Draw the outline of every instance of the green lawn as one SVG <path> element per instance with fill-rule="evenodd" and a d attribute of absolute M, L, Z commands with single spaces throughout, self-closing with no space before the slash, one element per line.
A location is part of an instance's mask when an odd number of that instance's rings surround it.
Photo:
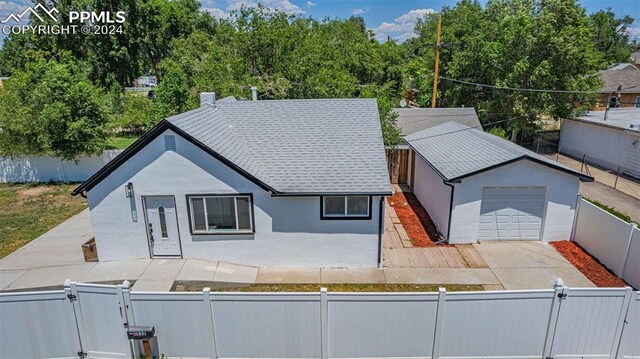
<path fill-rule="evenodd" d="M 86 208 L 86 200 L 80 196 L 73 197 L 69 194 L 78 184 L 0 184 L 0 258 L 4 257 Z"/>
<path fill-rule="evenodd" d="M 125 149 L 135 142 L 139 137 L 135 136 L 117 136 L 109 138 L 109 148 L 112 149 Z"/>
<path fill-rule="evenodd" d="M 485 289 L 480 285 L 455 285 L 448 284 L 444 285 L 430 284 L 263 284 L 241 285 L 236 286 L 228 285 L 221 286 L 207 285 L 203 283 L 199 283 L 199 285 L 190 285 L 186 283 L 177 283 L 175 291 L 201 291 L 203 287 L 210 286 L 213 291 L 238 292 L 319 292 L 321 287 L 325 287 L 331 292 L 437 292 L 439 287 L 445 287 L 447 291 L 482 291 Z"/>

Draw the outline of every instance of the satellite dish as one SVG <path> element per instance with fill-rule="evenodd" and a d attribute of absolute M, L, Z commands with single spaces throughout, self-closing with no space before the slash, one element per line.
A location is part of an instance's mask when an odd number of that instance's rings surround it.
<path fill-rule="evenodd" d="M 403 109 L 404 108 L 407 106 L 407 101 L 405 99 L 401 99 L 403 100 L 400 100 L 400 105 Z"/>

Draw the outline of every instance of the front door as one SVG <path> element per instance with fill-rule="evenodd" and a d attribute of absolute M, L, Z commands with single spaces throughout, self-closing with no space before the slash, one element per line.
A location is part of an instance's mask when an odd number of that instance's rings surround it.
<path fill-rule="evenodd" d="M 145 196 L 144 200 L 146 215 L 147 232 L 150 245 L 151 256 L 181 256 L 181 251 L 177 220 L 174 197 L 172 196 Z"/>

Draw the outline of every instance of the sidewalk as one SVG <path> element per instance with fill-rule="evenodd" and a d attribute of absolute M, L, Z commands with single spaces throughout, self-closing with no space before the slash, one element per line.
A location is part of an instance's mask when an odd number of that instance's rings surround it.
<path fill-rule="evenodd" d="M 592 165 L 588 165 L 589 172 L 596 182 L 582 182 L 580 185 L 580 193 L 587 198 L 592 199 L 626 213 L 636 222 L 640 222 L 640 183 L 624 177 L 619 177 L 616 184 L 616 174 L 609 171 L 600 169 Z M 580 161 L 562 155 L 558 155 L 558 162 L 579 171 L 582 166 Z M 557 155 L 548 155 L 547 157 L 555 161 Z M 582 173 L 586 173 L 585 168 Z M 616 188 L 612 188 L 615 184 Z"/>

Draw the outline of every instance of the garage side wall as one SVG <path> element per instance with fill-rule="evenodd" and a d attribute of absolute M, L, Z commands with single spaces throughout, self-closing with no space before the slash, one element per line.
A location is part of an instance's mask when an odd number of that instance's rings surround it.
<path fill-rule="evenodd" d="M 639 139 L 640 133 L 635 134 L 612 128 L 571 120 L 564 120 L 561 133 L 560 146 L 560 152 L 576 158 L 581 158 L 586 154 L 586 161 L 617 172 L 619 165 L 621 168 L 621 172 L 625 172 L 636 177 L 640 177 L 640 146 L 633 146 L 633 143 Z"/>
<path fill-rule="evenodd" d="M 235 263 L 260 266 L 339 267 L 375 267 L 377 263 L 379 210 L 380 196 L 372 196 L 371 219 L 363 220 L 320 220 L 320 197 L 272 197 L 269 193 L 176 134 L 176 151 L 165 150 L 163 133 L 87 193 L 100 260 L 118 260 L 130 258 L 149 258 L 150 254 L 147 237 L 142 196 L 171 195 L 175 197 L 175 202 L 183 257 L 207 258 Z M 255 235 L 194 235 L 190 234 L 186 194 L 230 194 L 234 193 L 253 194 Z M 124 186 L 129 182 L 133 183 L 135 197 L 132 202 L 125 195 Z M 137 222 L 132 221 L 132 208 L 137 212 Z M 174 134 L 169 130 L 164 134 Z"/>
<path fill-rule="evenodd" d="M 575 209 L 579 188 L 579 179 L 574 176 L 528 160 L 523 160 L 484 172 L 465 179 L 460 183 L 455 184 L 454 201 L 452 212 L 451 233 L 449 237 L 449 244 L 477 243 L 481 204 L 481 200 L 484 187 L 546 187 L 546 210 L 543 222 L 541 240 L 545 242 L 570 239 Z"/>
<path fill-rule="evenodd" d="M 442 178 L 420 157 L 416 155 L 415 168 L 415 177 L 413 189 L 414 193 L 442 234 L 446 237 L 448 236 L 448 229 L 449 213 L 451 197 L 451 187 L 444 184 Z"/>

